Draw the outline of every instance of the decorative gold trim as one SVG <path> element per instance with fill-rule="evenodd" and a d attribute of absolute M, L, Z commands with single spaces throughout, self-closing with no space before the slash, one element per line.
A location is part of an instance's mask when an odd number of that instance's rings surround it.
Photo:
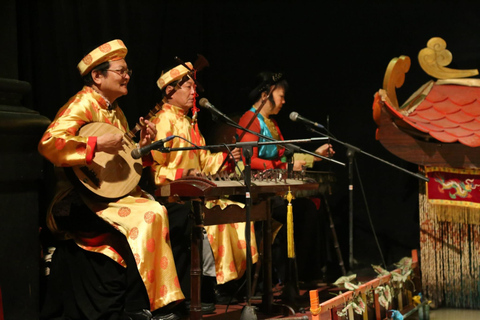
<path fill-rule="evenodd" d="M 400 88 L 403 84 L 405 80 L 405 74 L 410 70 L 411 61 L 409 57 L 403 55 L 397 58 L 393 58 L 390 62 L 385 73 L 383 84 L 383 88 L 386 92 L 389 99 L 392 105 L 397 109 L 399 109 L 399 106 L 396 94 L 395 88 Z"/>
<path fill-rule="evenodd" d="M 471 69 L 463 70 L 453 69 L 445 67 L 452 62 L 453 57 L 450 51 L 446 49 L 446 43 L 441 37 L 432 37 L 427 43 L 427 47 L 421 50 L 418 55 L 418 61 L 423 70 L 429 75 L 438 79 L 464 78 L 474 76 L 479 74 L 478 69 Z"/>
<path fill-rule="evenodd" d="M 437 85 L 446 85 L 451 84 L 463 86 L 476 87 L 480 87 L 480 79 L 476 78 L 472 78 L 468 79 L 446 79 L 438 80 L 434 83 Z"/>
<path fill-rule="evenodd" d="M 416 107 L 422 103 L 425 99 L 431 90 L 435 82 L 434 80 L 430 80 L 419 88 L 415 93 L 410 96 L 407 100 L 401 107 L 402 113 L 407 116 L 416 109 Z"/>

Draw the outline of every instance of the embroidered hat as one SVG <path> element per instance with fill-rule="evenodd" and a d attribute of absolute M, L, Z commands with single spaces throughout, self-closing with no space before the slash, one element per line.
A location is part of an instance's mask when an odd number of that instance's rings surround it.
<path fill-rule="evenodd" d="M 187 65 L 190 69 L 190 70 L 185 67 L 185 66 L 181 64 L 162 74 L 160 78 L 158 79 L 157 84 L 160 89 L 161 90 L 169 84 L 173 82 L 181 79 L 189 72 L 193 70 L 193 66 L 190 62 L 186 62 L 185 65 Z"/>
<path fill-rule="evenodd" d="M 126 55 L 128 51 L 122 40 L 116 39 L 103 44 L 97 48 L 93 50 L 82 59 L 77 66 L 81 76 L 84 76 L 96 66 L 107 61 L 111 61 L 123 59 Z"/>

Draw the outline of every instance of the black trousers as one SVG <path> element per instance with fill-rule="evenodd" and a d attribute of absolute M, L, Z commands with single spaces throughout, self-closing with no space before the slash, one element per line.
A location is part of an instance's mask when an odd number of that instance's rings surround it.
<path fill-rule="evenodd" d="M 41 313 L 40 319 L 53 319 L 86 320 L 103 319 L 112 320 L 123 319 L 123 311 L 136 311 L 144 309 L 150 310 L 149 302 L 145 287 L 137 269 L 133 255 L 127 259 L 127 268 L 123 267 L 104 255 L 83 250 L 72 240 L 68 240 L 59 242 L 53 255 L 44 304 Z"/>
<path fill-rule="evenodd" d="M 133 312 L 145 309 L 150 310 L 149 298 L 144 284 L 137 269 L 136 263 L 125 236 L 115 229 L 92 212 L 72 194 L 70 199 L 66 198 L 58 212 L 68 212 L 68 215 L 60 215 L 55 217 L 57 224 L 60 228 L 73 234 L 88 234 L 95 235 L 109 233 L 115 244 L 115 248 L 122 256 L 126 263 L 126 268 L 104 255 L 99 253 L 90 252 L 82 249 L 72 240 L 61 240 L 54 243 L 56 248 L 52 258 L 41 315 L 40 319 L 92 320 L 100 319 L 115 320 L 124 318 L 124 311 Z"/>

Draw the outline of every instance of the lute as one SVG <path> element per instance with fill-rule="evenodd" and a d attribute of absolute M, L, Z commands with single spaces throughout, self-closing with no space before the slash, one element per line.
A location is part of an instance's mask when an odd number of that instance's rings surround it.
<path fill-rule="evenodd" d="M 100 136 L 107 133 L 118 134 L 123 135 L 123 149 L 116 154 L 111 154 L 103 152 L 96 152 L 91 164 L 74 166 L 72 170 L 75 176 L 86 189 L 101 197 L 111 199 L 120 198 L 126 195 L 134 189 L 140 181 L 143 169 L 142 160 L 133 158 L 131 152 L 137 147 L 133 139 L 140 130 L 145 126 L 144 122 L 137 123 L 131 130 L 125 133 L 121 130 L 111 124 L 100 122 L 94 122 L 83 125 L 77 133 L 81 136 Z M 148 114 L 144 119 L 151 119 L 155 114 L 161 110 L 163 104 L 190 78 L 194 78 L 193 74 L 209 64 L 203 56 L 199 55 L 194 68 L 178 82 L 174 89 L 169 92 L 164 98 L 161 103 L 157 104 Z"/>

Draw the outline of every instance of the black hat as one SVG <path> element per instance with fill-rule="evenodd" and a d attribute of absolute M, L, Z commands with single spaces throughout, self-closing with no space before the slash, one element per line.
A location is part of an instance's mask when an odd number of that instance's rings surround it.
<path fill-rule="evenodd" d="M 261 72 L 256 77 L 256 85 L 254 89 L 250 92 L 248 96 L 251 101 L 257 101 L 259 97 L 262 92 L 266 91 L 268 92 L 271 86 L 276 84 L 283 79 L 283 73 Z"/>

